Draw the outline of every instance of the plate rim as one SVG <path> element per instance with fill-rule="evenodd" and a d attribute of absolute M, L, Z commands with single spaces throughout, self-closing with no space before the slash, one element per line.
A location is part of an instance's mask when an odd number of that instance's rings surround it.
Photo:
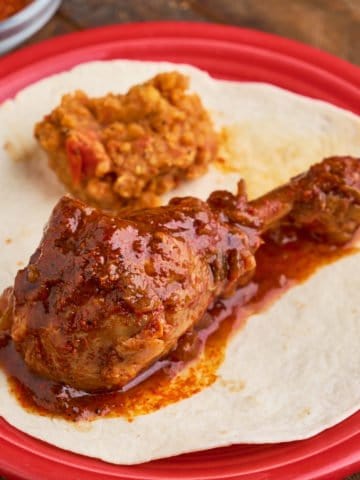
<path fill-rule="evenodd" d="M 140 38 L 151 38 L 155 33 L 157 38 L 187 38 L 213 40 L 214 36 L 219 40 L 229 41 L 228 36 L 232 37 L 230 43 L 237 43 L 251 47 L 258 50 L 268 51 L 275 56 L 279 55 L 289 59 L 294 58 L 304 65 L 310 65 L 311 69 L 320 69 L 331 78 L 341 76 L 343 87 L 350 86 L 351 91 L 354 87 L 354 82 L 360 82 L 360 69 L 356 66 L 322 51 L 293 40 L 286 39 L 272 34 L 231 26 L 207 23 L 189 22 L 163 22 L 141 22 L 100 27 L 64 35 L 47 40 L 38 44 L 29 46 L 7 55 L 0 60 L 4 74 L 0 76 L 0 97 L 1 90 L 12 78 L 25 73 L 29 66 L 43 62 L 46 63 L 63 54 L 70 55 L 71 51 L 96 45 L 107 45 L 111 39 L 119 42 L 127 37 L 131 39 Z M 134 476 L 112 477 L 115 478 L 139 478 Z M 315 455 L 309 455 L 298 461 L 310 458 Z M 142 478 L 162 478 L 158 476 L 150 476 Z M 4 440 L 0 426 L 0 439 Z M 358 462 L 360 467 L 360 449 Z M 292 463 L 283 464 L 283 466 L 292 465 Z M 211 477 L 196 477 L 198 478 L 219 478 Z M 136 469 L 141 467 L 135 466 L 130 468 Z M 90 474 L 86 469 L 81 471 Z M 90 459 L 98 463 L 99 460 Z M 358 111 L 360 114 L 360 101 Z M 357 437 L 355 433 L 351 438 Z M 76 44 L 76 49 L 71 48 Z M 58 460 L 53 458 L 53 462 Z M 146 466 L 151 464 L 141 464 Z M 360 91 L 358 96 L 360 100 Z"/>

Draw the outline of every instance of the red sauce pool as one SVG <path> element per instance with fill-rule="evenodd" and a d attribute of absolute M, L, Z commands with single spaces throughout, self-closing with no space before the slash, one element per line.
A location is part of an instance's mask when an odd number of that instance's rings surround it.
<path fill-rule="evenodd" d="M 302 237 L 291 237 L 282 231 L 276 242 L 269 237 L 256 253 L 257 267 L 256 274 L 250 283 L 236 292 L 231 298 L 219 300 L 209 310 L 195 332 L 186 334 L 179 340 L 177 348 L 164 360 L 157 362 L 151 369 L 122 391 L 98 394 L 89 394 L 43 379 L 29 371 L 10 340 L 4 338 L 0 350 L 0 366 L 7 374 L 11 390 L 24 408 L 37 414 L 65 418 L 72 421 L 91 419 L 101 416 L 124 416 L 130 420 L 138 415 L 149 413 L 170 404 L 189 397 L 212 384 L 217 379 L 217 371 L 224 358 L 227 343 L 232 334 L 242 327 L 251 314 L 264 310 L 291 287 L 305 280 L 320 267 L 356 251 L 352 246 L 339 247 L 318 243 Z"/>

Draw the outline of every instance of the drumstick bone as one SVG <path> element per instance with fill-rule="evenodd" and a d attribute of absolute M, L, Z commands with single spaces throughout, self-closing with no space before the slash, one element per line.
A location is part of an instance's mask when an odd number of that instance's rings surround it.
<path fill-rule="evenodd" d="M 360 160 L 348 157 L 332 157 L 312 167 L 307 173 L 297 176 L 287 184 L 251 202 L 246 201 L 244 182 L 240 181 L 236 196 L 226 192 L 214 192 L 206 202 L 190 197 L 173 199 L 168 206 L 126 213 L 123 217 L 113 217 L 69 197 L 63 197 L 53 211 L 41 242 L 26 268 L 17 273 L 9 307 L 12 319 L 11 336 L 30 369 L 45 377 L 89 392 L 113 389 L 123 386 L 176 346 L 178 339 L 198 322 L 217 297 L 232 295 L 235 289 L 248 282 L 255 270 L 255 253 L 262 242 L 261 234 L 279 224 L 287 224 L 306 232 L 318 240 L 339 244 L 349 241 L 360 224 Z"/>

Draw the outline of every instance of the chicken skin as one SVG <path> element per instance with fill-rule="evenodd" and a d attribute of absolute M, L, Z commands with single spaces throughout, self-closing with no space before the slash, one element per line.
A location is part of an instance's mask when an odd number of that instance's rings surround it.
<path fill-rule="evenodd" d="M 11 318 L 11 337 L 30 369 L 42 376 L 90 392 L 112 390 L 125 385 L 155 361 L 163 357 L 176 346 L 179 338 L 200 321 L 206 311 L 218 297 L 231 295 L 237 287 L 248 283 L 256 266 L 254 254 L 262 242 L 261 233 L 281 223 L 292 225 L 323 241 L 341 244 L 350 240 L 360 224 L 360 160 L 348 157 L 332 157 L 314 166 L 308 172 L 293 179 L 287 184 L 252 202 L 247 202 L 244 185 L 240 181 L 237 195 L 215 191 L 206 202 L 191 197 L 173 199 L 168 206 L 127 213 L 123 218 L 111 216 L 69 197 L 63 197 L 53 211 L 41 242 L 26 268 L 18 272 L 12 292 L 6 291 L 8 302 L 5 318 Z"/>

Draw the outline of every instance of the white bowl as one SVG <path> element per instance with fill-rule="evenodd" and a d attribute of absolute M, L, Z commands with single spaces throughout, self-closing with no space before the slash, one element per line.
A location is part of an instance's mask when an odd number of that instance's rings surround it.
<path fill-rule="evenodd" d="M 14 15 L 0 22 L 0 54 L 3 54 L 24 41 L 37 31 L 53 16 L 60 4 L 62 0 L 33 0 L 29 5 Z"/>

